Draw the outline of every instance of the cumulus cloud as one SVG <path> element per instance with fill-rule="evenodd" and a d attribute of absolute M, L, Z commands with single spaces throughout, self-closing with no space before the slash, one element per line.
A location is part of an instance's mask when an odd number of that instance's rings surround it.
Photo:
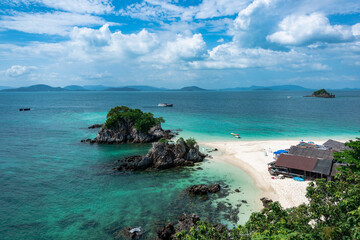
<path fill-rule="evenodd" d="M 279 31 L 267 36 L 268 41 L 286 45 L 306 45 L 320 41 L 321 42 L 340 42 L 352 40 L 354 36 L 350 28 L 346 26 L 338 25 L 331 25 L 328 19 L 323 14 L 319 13 L 313 13 L 309 15 L 290 15 L 286 17 L 280 22 L 279 27 Z"/>
<path fill-rule="evenodd" d="M 37 69 L 36 67 L 32 66 L 26 66 L 14 65 L 5 71 L 6 76 L 14 78 L 22 76 L 28 74 L 32 71 Z"/>
<path fill-rule="evenodd" d="M 206 44 L 201 34 L 195 34 L 191 36 L 187 36 L 177 35 L 176 40 L 172 41 L 165 42 L 163 47 L 159 48 L 157 52 L 153 55 L 147 56 L 145 60 L 152 61 L 156 61 L 160 63 L 172 63 L 184 60 L 189 61 L 204 57 L 204 54 L 206 54 Z"/>
<path fill-rule="evenodd" d="M 254 68 L 258 67 L 267 68 L 284 67 L 289 66 L 294 63 L 302 63 L 306 57 L 305 55 L 294 51 L 287 52 L 275 51 L 267 49 L 257 48 L 242 48 L 237 45 L 233 42 L 229 43 L 222 44 L 216 47 L 209 51 L 209 56 L 203 61 L 195 61 L 191 62 L 191 65 L 196 68 L 206 68 L 219 69 L 238 68 L 242 69 L 249 68 Z"/>
<path fill-rule="evenodd" d="M 234 21 L 235 28 L 244 30 L 248 28 L 250 24 L 251 16 L 254 12 L 254 11 L 263 6 L 269 6 L 269 4 L 273 1 L 271 0 L 255 0 L 244 9 L 239 12 L 237 17 Z"/>
<path fill-rule="evenodd" d="M 30 33 L 40 34 L 59 35 L 63 36 L 68 35 L 74 26 L 78 26 L 101 25 L 105 23 L 105 21 L 99 17 L 74 13 L 61 12 L 41 13 L 31 14 L 33 13 L 24 13 L 16 12 L 12 15 L 6 16 L 1 17 L 0 22 L 0 29 L 4 29 L 15 30 Z"/>
<path fill-rule="evenodd" d="M 108 25 L 104 25 L 100 29 L 80 28 L 75 27 L 70 35 L 71 39 L 69 42 L 65 43 L 65 47 L 69 49 L 69 53 L 72 57 L 90 60 L 95 58 L 98 59 L 112 59 L 116 58 L 120 61 L 126 57 L 130 58 L 146 54 L 152 51 L 157 45 L 159 41 L 157 35 L 151 33 L 144 29 L 137 33 L 127 34 L 123 34 L 121 31 L 111 32 Z"/>

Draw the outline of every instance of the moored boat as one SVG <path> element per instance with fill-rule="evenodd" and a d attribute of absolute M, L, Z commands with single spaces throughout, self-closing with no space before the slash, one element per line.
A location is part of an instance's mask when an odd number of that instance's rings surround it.
<path fill-rule="evenodd" d="M 173 107 L 173 104 L 164 103 L 160 103 L 159 105 L 158 103 L 158 107 Z"/>

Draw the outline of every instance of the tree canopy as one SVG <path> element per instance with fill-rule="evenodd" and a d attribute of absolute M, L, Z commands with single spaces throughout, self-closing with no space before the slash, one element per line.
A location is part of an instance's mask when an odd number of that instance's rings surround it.
<path fill-rule="evenodd" d="M 149 112 L 143 112 L 139 109 L 134 109 L 124 106 L 118 106 L 113 108 L 109 111 L 107 115 L 107 119 L 105 123 L 105 127 L 108 128 L 116 127 L 118 126 L 127 119 L 131 122 L 134 123 L 134 127 L 141 132 L 145 133 L 149 131 L 151 127 L 165 122 L 163 118 L 161 117 L 155 118 L 153 114 Z"/>

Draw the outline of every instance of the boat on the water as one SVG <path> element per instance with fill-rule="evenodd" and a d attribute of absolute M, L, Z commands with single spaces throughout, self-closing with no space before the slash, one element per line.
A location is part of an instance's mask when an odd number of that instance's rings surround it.
<path fill-rule="evenodd" d="M 237 138 L 241 138 L 239 135 L 239 134 L 232 133 L 230 134 Z"/>
<path fill-rule="evenodd" d="M 160 103 L 159 105 L 158 103 L 158 107 L 173 107 L 173 104 L 164 103 Z"/>
<path fill-rule="evenodd" d="M 30 111 L 32 109 L 30 108 L 20 108 L 19 111 Z"/>

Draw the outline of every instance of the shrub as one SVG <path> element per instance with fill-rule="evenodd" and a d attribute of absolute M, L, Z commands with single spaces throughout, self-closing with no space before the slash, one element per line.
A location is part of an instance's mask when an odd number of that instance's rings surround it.
<path fill-rule="evenodd" d="M 190 137 L 191 138 L 186 139 L 185 141 L 186 145 L 190 148 L 193 148 L 197 143 L 195 139 Z"/>

